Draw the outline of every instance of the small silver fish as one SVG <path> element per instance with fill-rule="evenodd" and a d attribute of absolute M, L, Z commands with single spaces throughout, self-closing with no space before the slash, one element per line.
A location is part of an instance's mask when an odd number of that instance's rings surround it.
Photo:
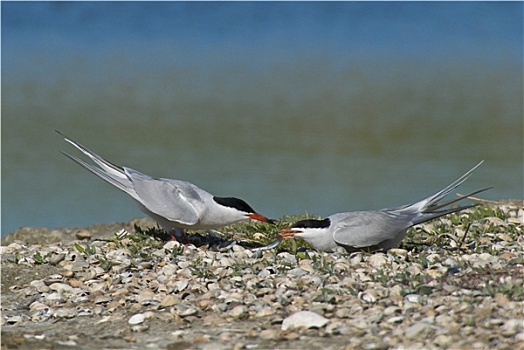
<path fill-rule="evenodd" d="M 274 241 L 264 246 L 256 248 L 251 248 L 251 251 L 255 252 L 269 250 L 275 248 L 281 243 L 283 239 L 279 237 Z"/>

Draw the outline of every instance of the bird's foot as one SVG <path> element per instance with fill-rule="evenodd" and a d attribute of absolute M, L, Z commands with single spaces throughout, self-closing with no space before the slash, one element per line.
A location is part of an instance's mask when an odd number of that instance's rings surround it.
<path fill-rule="evenodd" d="M 180 243 L 185 245 L 186 246 L 192 243 L 190 239 L 187 235 L 183 230 L 174 230 L 169 233 L 169 234 L 172 240 Z"/>

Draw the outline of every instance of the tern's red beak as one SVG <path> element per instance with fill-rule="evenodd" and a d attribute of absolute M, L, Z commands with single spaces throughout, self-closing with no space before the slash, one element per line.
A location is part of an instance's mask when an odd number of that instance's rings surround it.
<path fill-rule="evenodd" d="M 274 224 L 274 220 L 268 218 L 260 214 L 256 213 L 251 213 L 249 214 L 245 215 L 251 219 L 255 220 L 272 224 Z"/>
<path fill-rule="evenodd" d="M 292 237 L 297 234 L 302 232 L 302 231 L 292 228 L 283 228 L 279 233 L 279 235 L 281 238 Z"/>

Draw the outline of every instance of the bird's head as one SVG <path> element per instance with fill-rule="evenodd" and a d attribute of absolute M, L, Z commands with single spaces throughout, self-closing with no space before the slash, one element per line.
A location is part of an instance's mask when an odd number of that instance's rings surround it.
<path fill-rule="evenodd" d="M 236 210 L 241 213 L 244 217 L 255 220 L 272 224 L 274 224 L 274 220 L 268 218 L 258 213 L 247 203 L 243 200 L 238 198 L 232 197 L 216 197 L 216 196 L 212 199 L 217 203 L 223 206 L 231 208 Z"/>
<path fill-rule="evenodd" d="M 305 236 L 319 234 L 324 231 L 330 226 L 331 222 L 329 218 L 321 219 L 322 220 L 312 219 L 302 220 L 295 223 L 290 227 L 283 229 L 278 233 L 281 238 L 286 238 L 296 236 L 294 235 Z"/>

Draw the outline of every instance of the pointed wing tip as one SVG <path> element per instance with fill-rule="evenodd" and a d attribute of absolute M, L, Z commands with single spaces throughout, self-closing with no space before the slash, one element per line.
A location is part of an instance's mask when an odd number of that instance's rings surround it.
<path fill-rule="evenodd" d="M 54 131 L 64 138 L 64 140 L 73 145 L 76 147 L 76 142 L 75 142 L 67 136 L 58 130 L 56 128 Z"/>
<path fill-rule="evenodd" d="M 481 165 L 484 163 L 484 160 L 481 160 L 481 161 L 477 163 L 474 167 L 469 170 L 466 174 L 470 174 L 471 173 Z"/>

